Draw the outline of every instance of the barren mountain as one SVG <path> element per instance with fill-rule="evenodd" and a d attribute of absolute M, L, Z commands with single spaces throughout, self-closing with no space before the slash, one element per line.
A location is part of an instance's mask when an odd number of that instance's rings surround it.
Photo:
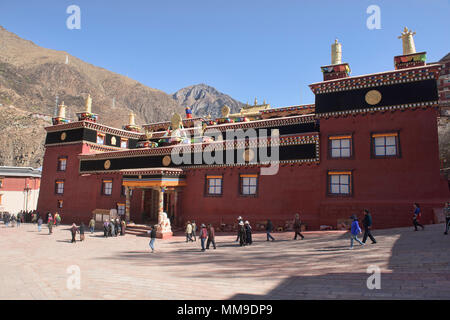
<path fill-rule="evenodd" d="M 237 113 L 245 104 L 233 99 L 229 96 L 218 91 L 216 89 L 205 84 L 198 84 L 181 89 L 173 94 L 173 98 L 181 105 L 184 107 L 189 106 L 195 115 L 200 116 L 205 116 L 209 114 L 213 117 L 221 117 L 221 108 L 225 105 L 231 108 L 231 113 Z"/>

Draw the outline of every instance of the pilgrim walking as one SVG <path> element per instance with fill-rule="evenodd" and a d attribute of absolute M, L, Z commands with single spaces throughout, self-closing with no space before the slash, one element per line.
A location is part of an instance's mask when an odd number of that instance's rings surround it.
<path fill-rule="evenodd" d="M 78 230 L 77 226 L 73 223 L 70 229 L 72 237 L 71 243 L 76 243 L 76 234 Z"/>
<path fill-rule="evenodd" d="M 215 231 L 213 226 L 211 225 L 213 224 L 208 224 L 208 238 L 206 246 L 206 249 L 209 249 L 211 242 L 212 244 L 214 249 L 216 249 L 215 238 Z"/>
<path fill-rule="evenodd" d="M 298 235 L 300 236 L 303 241 L 304 237 L 300 232 L 301 230 L 301 222 L 300 218 L 299 213 L 296 213 L 295 216 L 293 223 L 294 232 L 295 232 L 294 240 L 296 240 Z"/>
<path fill-rule="evenodd" d="M 81 222 L 79 229 L 80 237 L 80 241 L 84 241 L 85 237 L 85 226 L 83 222 Z"/>
<path fill-rule="evenodd" d="M 150 226 L 150 230 L 146 232 L 150 235 L 150 240 L 149 245 L 152 251 L 152 253 L 154 253 L 156 237 L 156 233 L 157 225 L 153 225 L 155 226 Z"/>
<path fill-rule="evenodd" d="M 364 214 L 365 214 L 363 222 L 364 230 L 364 234 L 362 242 L 365 243 L 368 236 L 371 240 L 373 245 L 374 244 L 377 243 L 375 239 L 371 233 L 372 223 L 372 218 L 370 212 L 369 213 L 368 209 L 364 209 Z"/>
<path fill-rule="evenodd" d="M 241 221 L 240 223 L 239 221 L 239 227 L 238 231 L 240 246 L 245 246 L 246 244 L 246 232 L 244 224 L 245 223 Z"/>
<path fill-rule="evenodd" d="M 360 241 L 357 237 L 360 232 L 361 234 L 361 230 L 359 226 L 357 217 L 354 214 L 351 218 L 353 219 L 353 221 L 351 225 L 351 244 L 350 249 L 353 249 L 353 241 L 355 240 L 363 246 L 364 244 L 364 243 Z"/>
<path fill-rule="evenodd" d="M 205 224 L 201 224 L 200 233 L 199 232 L 199 237 L 201 241 L 201 247 L 202 247 L 201 251 L 205 251 L 205 243 L 208 236 L 208 233 Z"/>
<path fill-rule="evenodd" d="M 421 211 L 419 204 L 418 203 L 414 203 L 414 205 L 413 224 L 416 232 L 417 231 L 418 231 L 417 227 L 420 226 L 424 231 L 424 227 L 421 223 L 420 225 Z"/>
<path fill-rule="evenodd" d="M 271 220 L 267 220 L 266 229 L 267 240 L 268 242 L 270 238 L 273 242 L 274 241 L 276 240 L 272 237 L 271 233 L 271 231 L 272 233 L 274 228 L 272 223 Z"/>
<path fill-rule="evenodd" d="M 252 243 L 252 229 L 250 223 L 249 225 L 249 221 L 245 221 L 244 227 L 245 227 L 246 240 L 246 244 L 251 245 Z"/>

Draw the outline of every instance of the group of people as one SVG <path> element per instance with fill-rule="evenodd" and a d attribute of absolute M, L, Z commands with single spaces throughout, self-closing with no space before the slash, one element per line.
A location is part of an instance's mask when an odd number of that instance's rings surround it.
<path fill-rule="evenodd" d="M 111 219 L 111 221 L 106 220 L 103 225 L 104 235 L 104 237 L 111 237 L 115 236 L 116 237 L 120 234 L 121 236 L 125 235 L 125 233 L 126 225 L 125 220 L 121 220 L 118 218 L 114 219 Z M 91 233 L 93 232 L 93 231 L 91 223 L 92 223 L 92 219 L 90 223 Z M 95 220 L 93 223 L 95 227 Z"/>
<path fill-rule="evenodd" d="M 214 249 L 216 249 L 215 236 L 215 230 L 211 223 L 207 225 L 201 224 L 199 232 L 199 239 L 200 237 L 202 251 L 208 250 L 212 243 Z M 187 222 L 185 230 L 186 238 L 186 242 L 193 242 L 197 240 L 197 226 L 194 220 L 192 222 L 190 221 Z"/>
<path fill-rule="evenodd" d="M 85 237 L 84 233 L 85 231 L 85 226 L 83 222 L 81 222 L 79 229 L 74 222 L 70 229 L 70 230 L 72 237 L 71 243 L 75 243 L 76 241 L 76 234 L 79 233 L 80 235 L 80 241 L 84 241 Z"/>
<path fill-rule="evenodd" d="M 358 242 L 359 244 L 363 246 L 366 242 L 368 237 L 372 240 L 372 244 L 378 243 L 374 237 L 371 232 L 372 226 L 372 217 L 368 209 L 364 209 L 363 212 L 364 216 L 363 221 L 364 232 L 363 239 L 362 241 L 358 239 L 358 236 L 362 231 L 359 225 L 357 216 L 355 215 L 349 217 L 353 220 L 351 225 L 350 232 L 350 249 L 353 249 L 353 245 L 354 241 Z"/>

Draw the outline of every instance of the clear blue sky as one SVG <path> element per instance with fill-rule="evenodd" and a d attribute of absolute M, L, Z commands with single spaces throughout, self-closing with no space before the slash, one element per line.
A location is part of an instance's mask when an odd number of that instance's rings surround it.
<path fill-rule="evenodd" d="M 343 43 L 343 61 L 350 64 L 354 75 L 393 70 L 393 57 L 402 53 L 401 42 L 397 37 L 405 25 L 417 32 L 415 39 L 417 51 L 428 51 L 428 61 L 437 61 L 450 51 L 450 0 L 391 0 L 385 1 L 369 0 L 318 0 L 314 1 L 274 0 L 139 0 L 116 1 L 94 0 L 41 0 L 0 0 L 0 24 L 10 31 L 43 47 L 65 51 L 87 62 L 133 78 L 149 86 L 170 93 L 191 84 L 206 83 L 242 102 L 265 99 L 275 107 L 314 102 L 314 97 L 307 85 L 322 80 L 320 66 L 330 64 L 330 46 L 336 37 Z M 366 27 L 367 7 L 373 4 L 381 8 L 381 30 L 370 30 Z M 66 29 L 67 7 L 74 4 L 81 8 L 81 30 Z"/>

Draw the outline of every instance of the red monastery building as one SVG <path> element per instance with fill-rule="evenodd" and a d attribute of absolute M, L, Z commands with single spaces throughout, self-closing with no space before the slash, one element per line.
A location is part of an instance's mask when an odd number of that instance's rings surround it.
<path fill-rule="evenodd" d="M 158 236 L 171 236 L 169 217 L 174 225 L 182 225 L 189 220 L 221 226 L 234 224 L 238 215 L 255 224 L 271 219 L 276 226 L 282 226 L 298 212 L 309 230 L 319 229 L 323 225 L 338 227 L 340 223 L 367 208 L 372 212 L 375 229 L 412 225 L 412 204 L 417 201 L 423 209 L 423 221 L 428 224 L 434 220 L 433 209 L 442 207 L 450 196 L 447 182 L 440 174 L 437 127 L 438 105 L 437 79 L 443 67 L 438 64 L 426 65 L 426 52 L 416 53 L 411 32 L 406 29 L 402 34 L 404 54 L 394 58 L 395 70 L 367 75 L 350 77 L 350 66 L 341 61 L 341 46 L 337 41 L 332 47 L 332 64 L 322 67 L 324 81 L 309 85 L 315 96 L 315 104 L 272 109 L 267 103 L 248 105 L 236 114 L 230 114 L 228 106 L 223 108 L 222 117 L 217 119 L 173 116 L 171 121 L 144 125 L 144 134 L 134 122 L 134 114 L 123 129 L 112 128 L 98 123 L 97 115 L 92 113 L 90 96 L 86 102 L 86 110 L 78 114 L 78 122 L 69 122 L 65 117 L 65 104 L 60 105 L 59 115 L 47 129 L 46 148 L 38 208 L 40 212 L 62 212 L 65 221 L 86 222 L 94 215 L 98 222 L 116 215 L 138 223 L 159 223 Z"/>

